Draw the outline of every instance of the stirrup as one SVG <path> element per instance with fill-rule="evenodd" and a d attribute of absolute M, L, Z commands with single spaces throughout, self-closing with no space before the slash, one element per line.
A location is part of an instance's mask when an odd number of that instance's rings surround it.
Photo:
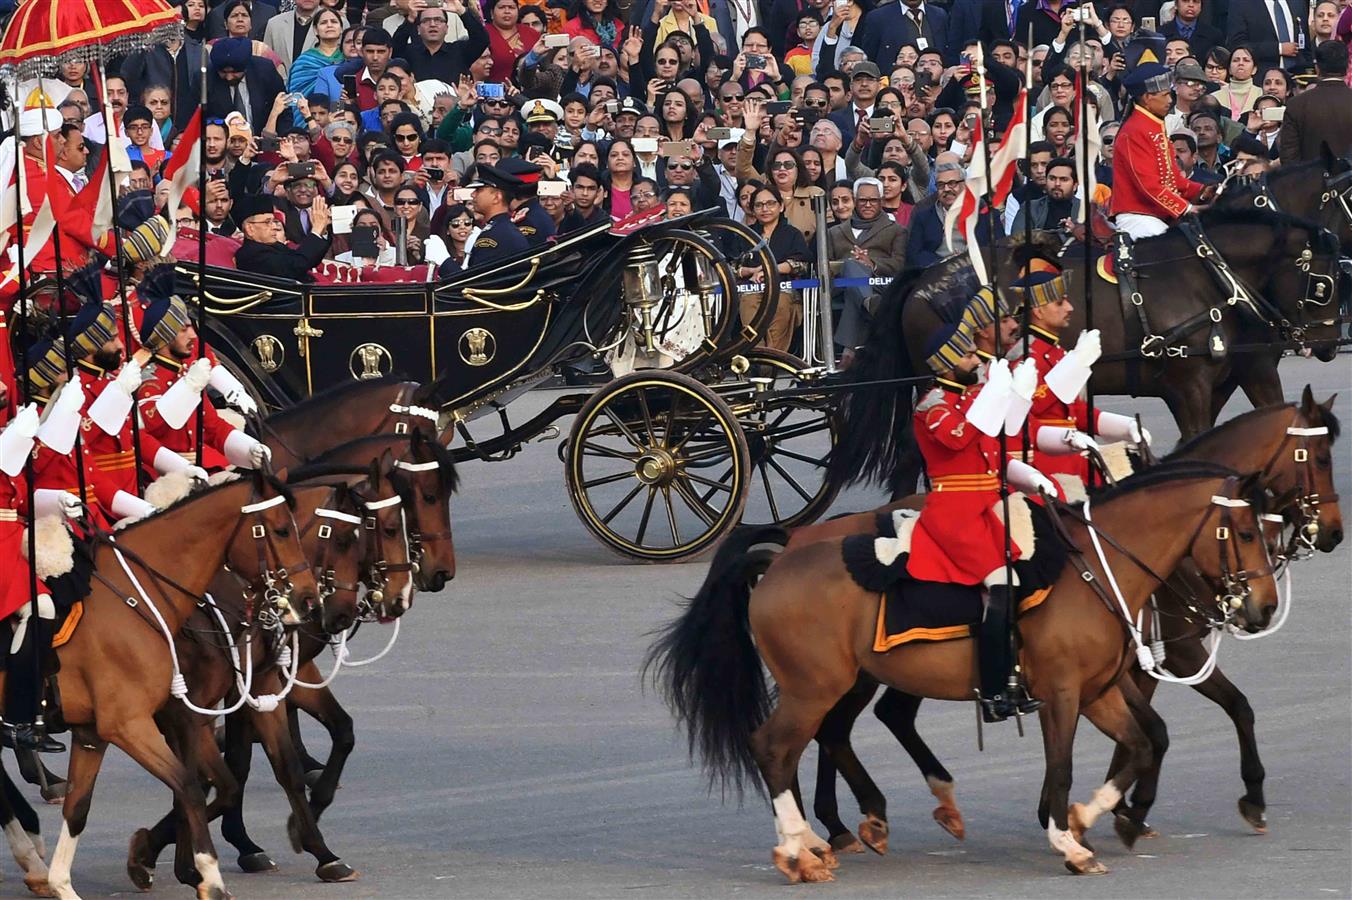
<path fill-rule="evenodd" d="M 1007 702 L 1015 709 L 1018 715 L 1028 715 L 1036 712 L 1044 705 L 1042 701 L 1033 697 L 1029 694 L 1025 685 L 1019 683 L 1016 688 L 1011 688 Z"/>
<path fill-rule="evenodd" d="M 1005 721 L 1012 715 L 1016 715 L 1019 711 L 1017 706 L 1003 695 L 998 695 L 992 698 L 980 697 L 979 702 L 983 722 L 987 724 L 993 724 Z"/>

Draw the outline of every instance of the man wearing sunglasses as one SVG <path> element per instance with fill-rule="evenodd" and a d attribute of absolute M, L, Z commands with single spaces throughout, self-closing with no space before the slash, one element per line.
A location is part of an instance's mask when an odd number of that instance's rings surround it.
<path fill-rule="evenodd" d="M 707 162 L 700 164 L 688 155 L 662 157 L 665 165 L 660 169 L 659 182 L 664 193 L 668 188 L 678 187 L 688 191 L 695 210 L 718 208 L 721 215 L 727 216 L 727 209 L 720 195 L 718 176 Z"/>

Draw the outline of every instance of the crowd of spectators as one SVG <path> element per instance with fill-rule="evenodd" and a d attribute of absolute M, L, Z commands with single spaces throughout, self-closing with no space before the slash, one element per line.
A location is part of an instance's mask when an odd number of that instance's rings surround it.
<path fill-rule="evenodd" d="M 280 8 L 258 0 L 184 0 L 185 39 L 122 58 L 107 81 L 114 137 L 92 99 L 98 95 L 85 65 L 68 65 L 47 91 L 70 127 L 60 137 L 92 148 L 90 168 L 110 138 L 126 144 L 134 167 L 126 188 L 168 191 L 164 174 L 202 91 L 198 66 L 206 44 L 206 195 L 191 190 L 169 217 L 190 228 L 203 205 L 211 235 L 283 246 L 311 270 L 330 259 L 365 267 L 429 263 L 444 273 L 458 268 L 484 220 L 466 189 L 481 169 L 526 160 L 542 168 L 528 239 L 533 243 L 664 206 L 668 216 L 714 207 L 766 236 L 786 278 L 807 273 L 816 256 L 815 197 L 825 196 L 831 269 L 850 284 L 838 291 L 838 341 L 846 350 L 862 339 L 881 279 L 964 249 L 942 226 L 980 146 L 975 59 L 983 58 L 995 130 L 1006 127 L 1031 64 L 1031 147 L 995 227 L 1021 233 L 1026 224 L 1076 240 L 1084 204 L 1106 211 L 1116 131 L 1129 108 L 1123 75 L 1148 52 L 1174 71 L 1176 102 L 1165 123 L 1182 170 L 1195 181 L 1215 181 L 1317 157 L 1322 142 L 1339 154 L 1352 150 L 1352 94 L 1347 86 L 1346 44 L 1352 37 L 1352 0 L 1195 0 L 1077 3 L 1066 0 L 507 0 L 284 0 Z M 1078 71 L 1085 64 L 1097 127 L 1094 192 L 1086 197 L 1082 177 Z M 77 189 L 88 174 L 76 160 L 65 174 Z M 781 326 L 770 341 L 786 347 L 793 329 Z"/>

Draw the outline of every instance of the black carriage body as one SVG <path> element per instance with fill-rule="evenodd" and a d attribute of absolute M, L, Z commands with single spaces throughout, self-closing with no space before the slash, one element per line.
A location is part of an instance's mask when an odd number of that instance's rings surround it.
<path fill-rule="evenodd" d="M 208 341 L 219 355 L 226 357 L 266 403 L 281 409 L 344 381 L 396 376 L 430 385 L 424 403 L 468 417 L 487 400 L 590 351 L 580 342 L 601 345 L 614 333 L 621 320 L 620 281 L 626 246 L 636 238 L 611 236 L 603 225 L 498 264 L 435 283 L 308 285 L 237 270 L 207 267 Z M 186 297 L 196 294 L 197 265 L 178 264 L 179 292 Z"/>

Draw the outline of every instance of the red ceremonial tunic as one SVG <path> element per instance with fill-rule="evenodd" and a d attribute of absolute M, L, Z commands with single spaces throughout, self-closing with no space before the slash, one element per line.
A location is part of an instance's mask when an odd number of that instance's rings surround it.
<path fill-rule="evenodd" d="M 147 366 L 152 378 L 144 381 L 138 399 L 143 425 L 143 433 L 148 433 L 164 446 L 181 455 L 191 463 L 196 464 L 196 414 L 191 414 L 181 428 L 173 429 L 161 418 L 155 403 L 181 375 L 184 367 L 178 360 L 157 354 Z M 219 471 L 230 464 L 224 455 L 224 441 L 236 428 L 221 417 L 208 401 L 200 406 L 204 413 L 204 443 L 201 466 L 209 472 Z"/>
<path fill-rule="evenodd" d="M 1115 141 L 1111 214 L 1133 213 L 1155 217 L 1168 222 L 1174 221 L 1186 212 L 1188 205 L 1199 198 L 1204 186 L 1186 178 L 1179 168 L 1164 122 L 1138 104 L 1122 125 Z"/>
<path fill-rule="evenodd" d="M 119 434 L 115 436 L 108 434 L 87 416 L 89 408 L 97 397 L 115 381 L 115 373 L 99 368 L 87 360 L 82 360 L 77 363 L 84 371 L 83 383 L 86 388 L 87 401 L 82 411 L 82 433 L 85 443 L 87 458 L 122 490 L 134 496 L 141 496 L 136 474 L 136 455 L 130 414 L 126 419 Z M 163 445 L 143 427 L 139 432 L 141 457 L 147 469 L 153 471 L 153 462 L 158 451 Z"/>
<path fill-rule="evenodd" d="M 914 435 L 925 462 L 932 486 L 913 533 L 907 569 L 912 577 L 923 580 L 972 585 L 980 584 L 987 575 L 1005 565 L 1005 529 L 995 509 L 999 502 L 1000 447 L 997 439 L 986 436 L 965 419 L 965 411 L 979 393 L 979 389 L 966 390 L 963 386 L 940 378 L 937 385 L 921 400 L 914 415 Z"/>
<path fill-rule="evenodd" d="M 1039 426 L 1070 428 L 1093 434 L 1097 429 L 1099 411 L 1095 410 L 1093 428 L 1090 423 L 1088 405 L 1081 397 L 1068 404 L 1059 399 L 1046 384 L 1047 375 L 1066 355 L 1066 351 L 1059 343 L 1058 337 L 1031 325 L 1029 350 L 1036 367 L 1038 382 L 1029 416 Z M 1058 473 L 1073 475 L 1088 485 L 1089 461 L 1083 454 L 1074 452 L 1062 454 L 1036 452 L 1026 460 L 1044 474 L 1051 477 Z"/>
<path fill-rule="evenodd" d="M 0 471 L 0 618 L 7 617 L 30 601 L 30 571 L 23 547 L 23 535 L 27 525 L 27 484 L 22 472 L 12 478 Z M 37 587 L 40 593 L 47 591 L 40 580 Z"/>
<path fill-rule="evenodd" d="M 33 481 L 36 489 L 64 490 L 78 497 L 80 484 L 74 446 L 68 454 L 59 454 L 39 441 L 34 445 Z M 106 530 L 110 528 L 115 517 L 111 512 L 113 498 L 120 486 L 117 481 L 93 466 L 89 449 L 85 445 L 82 456 L 85 476 L 85 492 L 84 501 L 89 519 L 93 525 Z M 79 440 L 84 441 L 85 435 L 82 428 Z"/>

